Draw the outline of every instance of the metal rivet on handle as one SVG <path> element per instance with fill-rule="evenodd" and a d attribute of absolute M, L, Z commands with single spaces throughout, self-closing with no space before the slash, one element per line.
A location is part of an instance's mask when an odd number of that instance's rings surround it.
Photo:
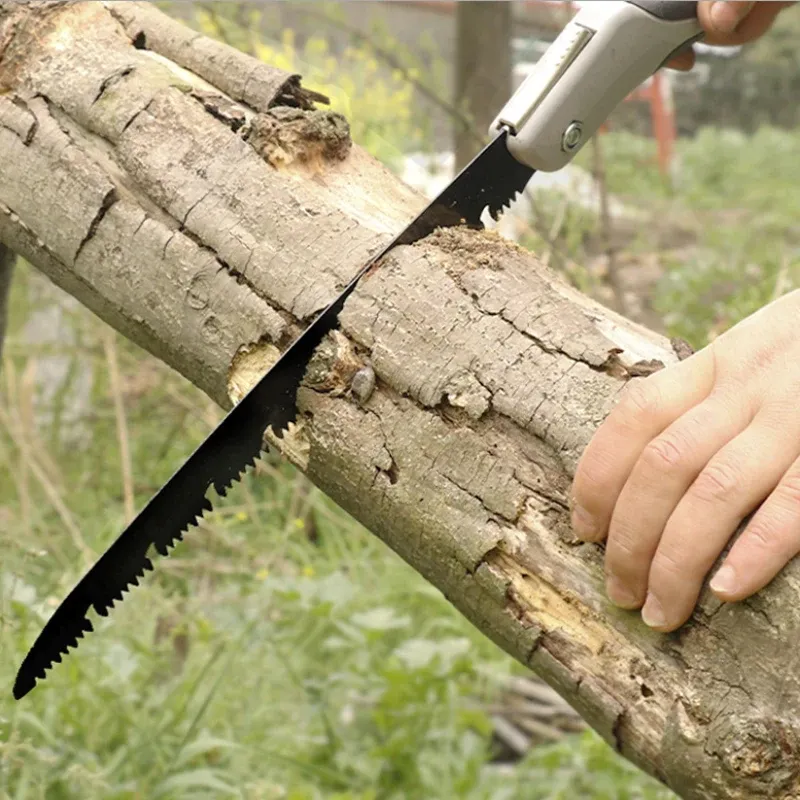
<path fill-rule="evenodd" d="M 577 148 L 581 142 L 583 133 L 582 123 L 578 122 L 572 122 L 565 130 L 562 139 L 562 149 L 566 152 L 570 152 Z"/>

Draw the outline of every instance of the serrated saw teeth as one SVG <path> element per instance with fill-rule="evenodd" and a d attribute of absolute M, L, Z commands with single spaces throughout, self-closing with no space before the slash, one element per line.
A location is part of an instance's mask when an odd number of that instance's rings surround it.
<path fill-rule="evenodd" d="M 205 495 L 212 485 L 223 499 L 233 485 L 255 464 L 265 450 L 264 437 L 269 428 L 280 441 L 297 418 L 296 395 L 312 356 L 326 335 L 337 327 L 339 314 L 361 279 L 377 266 L 395 245 L 413 245 L 439 228 L 464 224 L 481 228 L 481 214 L 488 207 L 494 218 L 527 183 L 534 171 L 514 159 L 508 152 L 505 131 L 492 141 L 409 225 L 358 271 L 345 288 L 287 349 L 264 376 L 231 411 L 127 527 L 56 610 L 57 623 L 46 625 L 20 667 L 14 686 L 14 696 L 19 699 L 46 676 L 38 664 L 59 662 L 65 632 L 93 629 L 85 626 L 85 615 L 90 606 L 103 618 L 154 565 L 144 555 L 152 545 L 161 556 L 168 556 L 173 546 L 213 508 L 213 501 Z M 62 652 L 78 645 L 78 638 Z"/>
<path fill-rule="evenodd" d="M 164 542 L 158 542 L 154 544 L 154 545 L 157 552 L 162 556 L 167 556 L 169 553 L 170 543 Z"/>

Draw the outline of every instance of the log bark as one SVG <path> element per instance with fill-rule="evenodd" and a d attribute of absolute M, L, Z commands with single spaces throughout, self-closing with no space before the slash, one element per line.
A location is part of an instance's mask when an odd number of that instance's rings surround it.
<path fill-rule="evenodd" d="M 532 254 L 488 233 L 450 229 L 392 251 L 355 292 L 341 316 L 341 327 L 318 350 L 298 399 L 302 418 L 280 447 L 313 481 L 439 588 L 477 627 L 556 688 L 617 751 L 688 799 L 800 797 L 798 659 L 800 571 L 795 561 L 755 599 L 721 606 L 706 590 L 690 623 L 669 636 L 648 630 L 637 615 L 615 609 L 605 600 L 601 547 L 577 543 L 570 533 L 567 492 L 578 456 L 628 380 L 677 358 L 668 341 L 589 301 L 542 266 Z M 124 2 L 22 4 L 0 0 L 0 243 L 17 252 L 109 323 L 194 382 L 222 406 L 230 407 L 364 263 L 421 209 L 425 201 L 349 141 L 344 119 L 314 108 L 298 81 L 176 25 L 145 4 Z"/>

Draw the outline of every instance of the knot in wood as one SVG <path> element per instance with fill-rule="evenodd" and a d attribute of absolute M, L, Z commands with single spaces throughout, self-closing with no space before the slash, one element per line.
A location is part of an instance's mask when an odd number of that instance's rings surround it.
<path fill-rule="evenodd" d="M 273 167 L 284 167 L 296 162 L 309 166 L 321 167 L 326 162 L 343 160 L 349 153 L 352 144 L 348 122 L 341 114 L 328 111 L 277 107 L 254 118 L 246 139 Z"/>
<path fill-rule="evenodd" d="M 323 341 L 312 358 L 306 373 L 304 383 L 315 391 L 328 393 L 334 396 L 340 396 L 345 393 L 350 386 L 356 373 L 365 365 L 357 356 L 350 341 L 339 330 L 333 330 Z"/>
<path fill-rule="evenodd" d="M 798 779 L 800 768 L 797 758 L 798 748 L 798 730 L 781 720 L 759 719 L 739 720 L 724 738 L 718 751 L 727 770 L 738 778 L 756 782 L 761 790 L 768 789 L 771 797 L 776 790 L 785 788 Z"/>

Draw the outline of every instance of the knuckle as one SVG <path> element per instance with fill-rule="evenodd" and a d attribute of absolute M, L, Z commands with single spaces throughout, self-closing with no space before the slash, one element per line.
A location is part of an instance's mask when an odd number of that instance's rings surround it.
<path fill-rule="evenodd" d="M 685 560 L 677 553 L 668 548 L 660 547 L 657 551 L 653 559 L 651 566 L 651 580 L 656 581 L 662 581 L 666 580 L 672 582 L 675 578 L 685 576 L 686 568 Z"/>
<path fill-rule="evenodd" d="M 742 482 L 739 470 L 731 464 L 719 460 L 708 465 L 701 473 L 695 481 L 692 487 L 692 494 L 697 498 L 703 501 L 712 501 L 729 500 L 737 495 L 742 489 Z"/>
<path fill-rule="evenodd" d="M 784 476 L 780 483 L 776 494 L 782 503 L 793 511 L 800 512 L 800 471 L 796 470 L 792 470 Z"/>
<path fill-rule="evenodd" d="M 646 570 L 648 560 L 641 539 L 635 535 L 635 531 L 625 528 L 621 530 L 617 527 L 609 533 L 609 541 L 607 547 L 607 558 L 609 566 L 613 572 L 621 577 L 628 577 Z"/>
<path fill-rule="evenodd" d="M 681 549 L 679 543 L 675 542 L 671 545 L 665 543 L 660 546 L 653 558 L 648 578 L 649 585 L 658 595 L 680 597 L 699 586 L 704 576 L 714 561 L 707 563 L 705 554 L 697 553 L 688 548 Z"/>
<path fill-rule="evenodd" d="M 762 551 L 772 551 L 777 549 L 777 539 L 773 527 L 765 520 L 751 522 L 748 526 L 745 534 L 748 548 L 753 548 Z"/>
<path fill-rule="evenodd" d="M 660 395 L 656 382 L 641 378 L 637 378 L 628 382 L 621 393 L 619 408 L 624 414 L 634 422 L 649 420 L 653 415 L 657 414 L 661 405 Z"/>
<path fill-rule="evenodd" d="M 601 458 L 594 457 L 587 453 L 582 460 L 576 472 L 573 487 L 574 502 L 589 511 L 596 513 L 599 509 L 605 507 L 609 493 L 607 486 L 608 482 L 608 471 L 605 467 Z"/>
<path fill-rule="evenodd" d="M 673 434 L 665 434 L 655 439 L 647 445 L 642 454 L 642 462 L 644 466 L 651 470 L 658 472 L 671 471 L 678 467 L 686 460 L 685 447 L 681 441 Z"/>
<path fill-rule="evenodd" d="M 604 467 L 604 459 L 596 452 L 597 448 L 591 444 L 588 449 L 584 452 L 576 470 L 574 482 L 576 486 L 580 488 L 581 495 L 592 493 L 596 493 L 601 489 L 606 478 L 607 471 Z"/>

